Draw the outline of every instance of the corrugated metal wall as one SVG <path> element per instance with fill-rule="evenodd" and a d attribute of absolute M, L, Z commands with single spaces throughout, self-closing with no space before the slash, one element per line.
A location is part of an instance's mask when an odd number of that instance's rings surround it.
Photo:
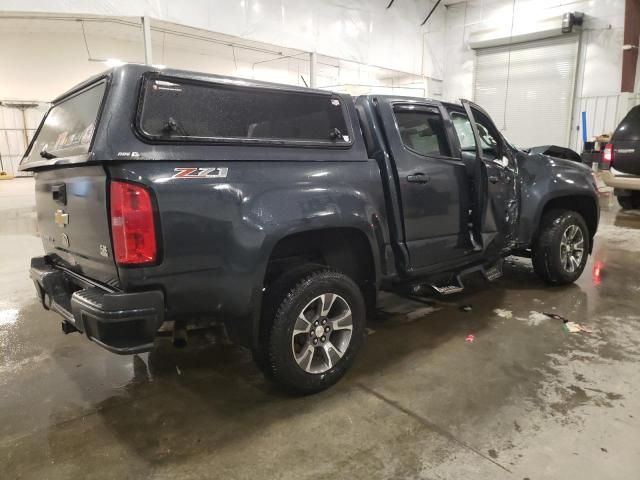
<path fill-rule="evenodd" d="M 622 94 L 618 95 L 581 97 L 576 100 L 576 106 L 573 117 L 573 132 L 571 138 L 570 147 L 581 153 L 583 147 L 582 136 L 581 112 L 586 112 L 587 122 L 587 138 L 589 142 L 592 137 L 613 132 L 622 119 L 633 106 L 640 104 L 640 96 L 634 95 Z"/>
<path fill-rule="evenodd" d="M 0 101 L 0 150 L 1 170 L 11 175 L 18 176 L 27 176 L 28 173 L 18 172 L 18 165 L 28 145 L 27 141 L 30 141 L 42 118 L 49 106 L 49 103 L 39 102 L 26 102 Z M 18 103 L 26 105 L 30 104 L 35 106 L 28 108 L 16 108 L 14 105 Z"/>

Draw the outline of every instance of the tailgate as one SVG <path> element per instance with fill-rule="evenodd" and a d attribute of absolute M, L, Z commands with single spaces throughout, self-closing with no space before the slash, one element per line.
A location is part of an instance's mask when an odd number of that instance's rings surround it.
<path fill-rule="evenodd" d="M 36 189 L 36 206 L 38 227 L 46 254 L 56 263 L 97 281 L 113 286 L 118 286 L 118 275 L 111 248 L 108 214 L 107 179 L 104 168 L 98 164 L 42 170 L 35 173 Z"/>
<path fill-rule="evenodd" d="M 113 286 L 118 286 L 118 273 L 111 250 L 111 245 L 107 191 L 108 180 L 104 167 L 98 163 L 86 163 L 91 157 L 91 147 L 99 123 L 101 107 L 104 102 L 108 79 L 102 77 L 81 86 L 56 100 L 44 118 L 21 163 L 20 169 L 34 171 L 38 228 L 46 254 L 57 264 L 97 281 Z"/>
<path fill-rule="evenodd" d="M 613 158 L 611 167 L 623 173 L 631 175 L 640 175 L 640 106 L 636 106 L 630 110 L 615 130 L 610 143 L 613 144 Z"/>
<path fill-rule="evenodd" d="M 621 172 L 632 175 L 640 175 L 640 140 L 636 141 L 615 140 L 613 143 L 613 153 L 614 151 L 612 167 Z"/>

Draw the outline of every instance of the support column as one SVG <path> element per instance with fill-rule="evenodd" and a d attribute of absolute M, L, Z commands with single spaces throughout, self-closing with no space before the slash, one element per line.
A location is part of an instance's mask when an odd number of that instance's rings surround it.
<path fill-rule="evenodd" d="M 621 92 L 634 92 L 636 76 L 636 71 L 639 53 L 640 21 L 640 0 L 625 0 L 625 9 L 624 43 L 621 84 Z"/>
<path fill-rule="evenodd" d="M 152 64 L 152 49 L 150 17 L 146 16 L 141 17 L 143 29 L 144 50 L 145 58 L 145 64 L 150 65 Z"/>
<path fill-rule="evenodd" d="M 310 52 L 309 56 L 310 60 L 310 87 L 312 88 L 316 88 L 317 86 L 317 56 L 316 52 Z"/>

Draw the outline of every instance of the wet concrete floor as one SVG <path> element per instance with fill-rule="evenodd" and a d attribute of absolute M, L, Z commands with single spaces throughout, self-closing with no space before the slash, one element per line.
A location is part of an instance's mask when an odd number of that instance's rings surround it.
<path fill-rule="evenodd" d="M 292 398 L 280 393 L 254 368 L 249 353 L 210 334 L 177 351 L 163 338 L 150 354 L 116 357 L 78 335 L 62 335 L 57 315 L 41 309 L 27 274 L 29 258 L 42 253 L 36 232 L 31 180 L 0 181 L 0 479 L 138 478 L 311 479 L 638 479 L 640 470 L 640 211 L 625 213 L 604 197 L 601 228 L 587 269 L 575 286 L 548 289 L 534 276 L 529 261 L 512 259 L 506 266 L 504 277 L 496 282 L 474 281 L 467 292 L 429 305 L 389 295 L 382 297 L 378 318 L 369 323 L 369 335 L 352 371 L 333 389 L 311 397 Z M 592 327 L 593 334 L 565 334 L 560 323 L 540 313 L 553 312 Z M 471 305 L 471 312 L 459 310 L 461 305 Z M 464 342 L 471 333 L 474 343 Z"/>

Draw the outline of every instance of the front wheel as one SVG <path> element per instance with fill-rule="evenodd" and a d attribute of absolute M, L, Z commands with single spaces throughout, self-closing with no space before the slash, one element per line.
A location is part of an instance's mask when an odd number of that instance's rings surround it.
<path fill-rule="evenodd" d="M 587 226 L 582 216 L 577 212 L 565 210 L 553 210 L 544 215 L 540 228 L 539 235 L 532 248 L 532 259 L 534 270 L 541 279 L 550 285 L 564 285 L 574 282 L 582 273 L 585 267 L 590 246 L 590 238 Z"/>
<path fill-rule="evenodd" d="M 333 271 L 325 270 L 312 273 L 303 278 L 279 299 L 279 305 L 265 345 L 271 378 L 288 391 L 299 394 L 311 394 L 325 389 L 337 382 L 346 372 L 351 365 L 363 339 L 365 320 L 365 303 L 359 287 L 346 275 Z"/>

